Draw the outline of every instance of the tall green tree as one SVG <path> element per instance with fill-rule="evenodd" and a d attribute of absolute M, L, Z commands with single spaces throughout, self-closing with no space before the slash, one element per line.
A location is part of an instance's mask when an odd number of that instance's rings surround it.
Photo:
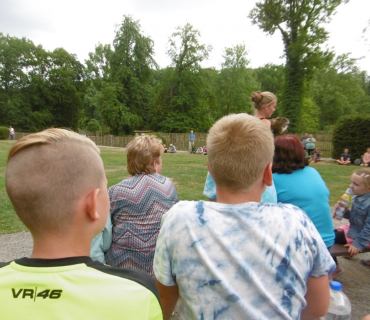
<path fill-rule="evenodd" d="M 359 114 L 366 115 L 370 113 L 370 96 L 366 90 L 366 74 L 359 70 L 356 63 L 356 59 L 350 58 L 348 54 L 337 56 L 328 66 L 317 71 L 313 79 L 313 97 L 316 103 L 320 108 L 321 115 L 319 119 L 320 129 L 326 129 L 332 127 L 342 116 Z"/>
<path fill-rule="evenodd" d="M 113 52 L 110 45 L 111 44 L 103 45 L 99 43 L 95 48 L 95 51 L 89 53 L 89 59 L 85 60 L 88 76 L 93 80 L 97 80 L 96 83 L 98 83 L 101 81 L 111 81 L 111 63 Z"/>
<path fill-rule="evenodd" d="M 124 16 L 122 24 L 117 27 L 115 37 L 113 41 L 114 52 L 112 53 L 110 65 L 111 69 L 112 81 L 119 84 L 122 88 L 118 93 L 117 100 L 126 106 L 131 114 L 141 118 L 141 123 L 148 123 L 149 104 L 151 99 L 151 89 L 149 85 L 152 73 L 152 69 L 157 67 L 154 57 L 153 42 L 150 38 L 143 35 L 139 21 L 135 21 L 129 16 Z M 127 126 L 125 132 L 128 133 L 138 128 L 131 126 Z"/>
<path fill-rule="evenodd" d="M 221 63 L 222 68 L 219 74 L 217 84 L 217 102 L 219 113 L 219 117 L 232 113 L 251 112 L 250 104 L 250 96 L 252 92 L 258 88 L 257 82 L 253 76 L 251 70 L 247 68 L 249 61 L 247 58 L 247 52 L 244 43 L 230 48 L 225 48 L 223 56 L 224 60 L 222 64 Z"/>
<path fill-rule="evenodd" d="M 200 43 L 200 32 L 193 28 L 191 24 L 187 24 L 183 27 L 178 27 L 169 40 L 169 48 L 167 53 L 172 61 L 172 66 L 166 70 L 163 78 L 166 82 L 159 86 L 156 90 L 156 100 L 155 107 L 160 113 L 159 118 L 159 126 L 169 132 L 185 132 L 191 129 L 196 130 L 206 130 L 210 127 L 209 107 L 208 103 L 209 93 L 206 89 L 201 67 L 201 62 L 208 58 L 211 47 Z"/>
<path fill-rule="evenodd" d="M 299 131 L 299 121 L 301 113 L 301 108 L 304 96 L 304 84 L 306 79 L 311 76 L 314 69 L 331 58 L 331 52 L 321 52 L 320 45 L 328 39 L 328 33 L 321 25 L 328 22 L 338 6 L 348 0 L 265 0 L 256 3 L 256 7 L 250 12 L 249 16 L 254 24 L 258 25 L 263 31 L 269 34 L 274 34 L 277 30 L 281 33 L 284 46 L 284 53 L 286 58 L 285 71 L 285 79 L 283 95 L 283 116 L 290 118 L 290 131 L 295 132 Z"/>

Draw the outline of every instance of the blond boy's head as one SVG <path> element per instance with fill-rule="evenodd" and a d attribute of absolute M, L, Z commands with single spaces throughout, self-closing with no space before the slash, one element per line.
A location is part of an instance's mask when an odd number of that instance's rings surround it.
<path fill-rule="evenodd" d="M 156 172 L 154 165 L 154 161 L 157 161 L 161 155 L 165 151 L 161 140 L 152 135 L 145 135 L 136 137 L 131 141 L 130 141 L 126 147 L 127 155 L 127 169 L 130 174 L 133 175 L 144 173 L 149 174 Z"/>
<path fill-rule="evenodd" d="M 272 133 L 269 129 L 261 120 L 247 114 L 232 114 L 224 117 L 217 121 L 211 128 L 207 138 L 207 146 L 209 169 L 212 177 L 218 186 L 228 189 L 230 192 L 245 191 L 255 184 L 262 175 L 268 164 L 272 162 L 274 151 L 274 145 Z"/>
<path fill-rule="evenodd" d="M 100 188 L 105 177 L 103 165 L 97 146 L 89 139 L 73 132 L 61 129 L 50 129 L 26 136 L 16 142 L 9 152 L 6 176 L 6 190 L 18 216 L 30 230 L 32 233 L 59 232 L 66 231 L 73 221 L 73 215 L 80 199 L 83 195 L 94 189 Z"/>

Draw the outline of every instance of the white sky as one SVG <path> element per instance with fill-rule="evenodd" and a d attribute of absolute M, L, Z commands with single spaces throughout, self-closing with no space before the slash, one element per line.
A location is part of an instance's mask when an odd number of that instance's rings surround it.
<path fill-rule="evenodd" d="M 268 63 L 283 64 L 283 47 L 280 34 L 270 36 L 264 33 L 246 17 L 254 6 L 255 0 L 119 0 L 92 1 L 82 0 L 0 0 L 0 32 L 17 37 L 25 37 L 51 51 L 58 47 L 62 47 L 71 53 L 76 54 L 82 63 L 99 42 L 103 44 L 112 43 L 114 36 L 114 26 L 121 23 L 124 15 L 131 15 L 135 20 L 139 20 L 144 34 L 151 37 L 155 46 L 155 58 L 160 67 L 167 67 L 171 63 L 166 53 L 168 39 L 178 26 L 183 26 L 188 22 L 201 32 L 201 43 L 213 45 L 213 49 L 209 60 L 202 66 L 219 68 L 222 61 L 222 54 L 225 47 L 229 47 L 245 42 L 251 67 L 255 68 Z M 366 70 L 370 75 L 370 27 L 365 36 L 369 39 L 366 43 L 362 30 L 367 27 L 370 19 L 370 0 L 350 0 L 349 4 L 341 5 L 330 23 L 325 27 L 331 33 L 328 45 L 337 54 L 350 53 L 353 58 L 363 57 L 358 63 L 361 70 Z"/>

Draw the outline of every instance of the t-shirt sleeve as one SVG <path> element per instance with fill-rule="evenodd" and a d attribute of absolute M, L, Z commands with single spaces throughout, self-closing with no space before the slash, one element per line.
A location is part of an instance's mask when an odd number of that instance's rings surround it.
<path fill-rule="evenodd" d="M 162 218 L 162 224 L 160 232 L 158 236 L 156 245 L 153 268 L 156 279 L 164 285 L 167 286 L 172 286 L 176 285 L 175 277 L 173 277 L 171 268 L 172 262 L 172 258 L 170 254 L 169 241 L 171 231 L 170 229 L 171 223 L 169 223 L 170 214 L 173 209 L 172 207 Z"/>
<path fill-rule="evenodd" d="M 215 182 L 211 176 L 209 172 L 208 171 L 203 193 L 206 197 L 207 197 L 211 199 L 216 199 L 216 187 Z"/>
<path fill-rule="evenodd" d="M 311 247 L 311 251 L 313 255 L 313 264 L 311 272 L 309 276 L 314 277 L 321 277 L 327 275 L 331 273 L 336 269 L 336 265 L 320 235 L 309 218 L 307 216 L 307 228 L 309 232 L 310 241 Z"/>

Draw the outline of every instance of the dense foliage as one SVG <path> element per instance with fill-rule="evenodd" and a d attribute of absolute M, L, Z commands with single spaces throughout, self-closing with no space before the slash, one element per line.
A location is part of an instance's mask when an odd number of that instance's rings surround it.
<path fill-rule="evenodd" d="M 82 64 L 75 56 L 60 48 L 50 52 L 26 39 L 0 35 L 0 124 L 6 127 L 13 126 L 17 132 L 38 131 L 51 126 L 86 130 L 94 132 L 101 131 L 105 134 L 125 135 L 137 130 L 152 130 L 158 132 L 187 132 L 191 130 L 206 132 L 218 118 L 231 113 L 254 112 L 249 98 L 254 91 L 271 91 L 277 95 L 278 102 L 274 116 L 282 116 L 290 119 L 290 132 L 312 132 L 331 129 L 341 116 L 348 115 L 367 115 L 370 111 L 370 76 L 357 68 L 355 59 L 351 59 L 349 55 L 336 56 L 332 53 L 322 53 L 317 48 L 327 36 L 314 19 L 307 30 L 319 28 L 307 38 L 299 36 L 302 41 L 310 41 L 303 45 L 304 58 L 300 67 L 304 69 L 301 79 L 291 78 L 291 65 L 267 65 L 254 69 L 250 68 L 246 45 L 240 44 L 225 48 L 220 68 L 202 68 L 201 63 L 207 59 L 213 47 L 202 42 L 200 32 L 189 24 L 178 27 L 170 37 L 167 48 L 172 65 L 159 70 L 154 59 L 154 43 L 141 29 L 140 23 L 129 16 L 124 16 L 121 24 L 117 26 L 112 44 L 97 44 L 94 52 L 89 52 L 89 58 Z M 262 22 L 259 10 L 281 8 L 285 9 L 275 18 L 288 20 L 287 16 L 280 16 L 283 12 L 287 13 L 288 0 L 271 1 L 266 0 L 267 6 L 256 9 L 252 15 L 258 25 Z M 317 20 L 324 13 L 329 14 L 341 1 L 329 0 L 331 10 L 323 9 L 323 13 L 315 7 L 314 13 Z M 279 26 L 270 22 L 262 26 L 271 34 Z M 300 93 L 297 95 L 287 94 L 287 88 Z M 291 46 L 285 48 L 287 57 Z M 304 1 L 308 6 L 313 1 Z M 297 30 L 301 30 L 301 25 L 297 25 Z M 309 7 L 304 7 L 305 14 Z M 323 2 L 318 0 L 317 5 Z"/>
<path fill-rule="evenodd" d="M 335 126 L 333 133 L 333 146 L 332 157 L 335 159 L 339 159 L 345 148 L 347 148 L 352 157 L 352 162 L 356 159 L 360 158 L 366 151 L 370 146 L 369 142 L 367 138 L 370 134 L 370 116 L 358 115 L 353 116 L 347 116 L 340 118 L 338 122 Z"/>
<path fill-rule="evenodd" d="M 274 34 L 277 30 L 281 34 L 284 46 L 284 53 L 286 58 L 285 69 L 285 80 L 283 92 L 283 111 L 285 116 L 289 118 L 291 123 L 290 129 L 297 132 L 300 128 L 300 121 L 305 94 L 305 81 L 310 79 L 315 69 L 320 68 L 330 60 L 332 53 L 328 51 L 323 52 L 320 46 L 328 39 L 328 34 L 322 26 L 322 24 L 328 22 L 338 6 L 348 0 L 264 0 L 256 3 L 256 7 L 251 11 L 249 16 L 254 24 L 258 25 L 263 31 L 269 34 Z"/>
<path fill-rule="evenodd" d="M 1 126 L 0 127 L 0 140 L 5 140 L 9 139 L 9 129 L 7 127 Z"/>

